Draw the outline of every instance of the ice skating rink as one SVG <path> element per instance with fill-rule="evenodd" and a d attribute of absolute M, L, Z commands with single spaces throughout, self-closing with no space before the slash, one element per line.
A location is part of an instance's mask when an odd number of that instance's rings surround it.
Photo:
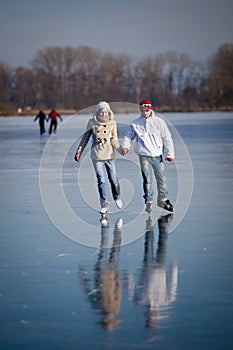
<path fill-rule="evenodd" d="M 212 113 L 164 113 L 174 138 L 176 153 L 176 161 L 165 165 L 170 198 L 176 207 L 173 216 L 154 207 L 150 217 L 144 210 L 141 176 L 137 158 L 132 151 L 127 157 L 116 155 L 117 170 L 122 189 L 123 209 L 118 210 L 109 195 L 110 209 L 108 225 L 101 227 L 95 177 L 90 160 L 88 147 L 79 165 L 72 159 L 78 142 L 88 120 L 88 115 L 65 116 L 56 133 L 49 137 L 47 133 L 41 137 L 37 126 L 33 121 L 34 116 L 0 118 L 0 149 L 1 155 L 0 172 L 1 204 L 0 219 L 0 319 L 1 327 L 0 342 L 2 349 L 93 349 L 178 349 L 233 349 L 233 260 L 232 256 L 233 240 L 232 190 L 233 186 L 233 112 L 216 112 Z M 137 115 L 125 114 L 116 115 L 120 139 L 128 124 Z"/>

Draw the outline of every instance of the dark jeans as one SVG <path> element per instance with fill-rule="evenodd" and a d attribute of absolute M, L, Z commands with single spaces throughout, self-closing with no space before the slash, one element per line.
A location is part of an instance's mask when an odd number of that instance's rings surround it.
<path fill-rule="evenodd" d="M 57 125 L 57 121 L 51 120 L 49 130 L 49 134 L 53 133 L 52 132 L 56 133 Z"/>

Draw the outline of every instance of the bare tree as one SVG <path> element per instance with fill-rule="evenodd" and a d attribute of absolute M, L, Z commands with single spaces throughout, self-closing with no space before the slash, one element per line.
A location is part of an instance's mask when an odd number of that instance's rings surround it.
<path fill-rule="evenodd" d="M 96 79 L 97 94 L 96 97 L 98 100 L 100 97 L 106 99 L 110 101 L 120 101 L 125 98 L 127 84 L 130 77 L 131 72 L 130 68 L 131 60 L 130 56 L 126 55 L 114 55 L 110 53 L 105 53 L 102 57 Z"/>
<path fill-rule="evenodd" d="M 147 98 L 151 99 L 153 103 L 159 104 L 163 104 L 164 99 L 163 98 L 163 74 L 164 60 L 162 55 L 158 55 L 153 57 L 152 56 L 146 57 L 148 58 L 143 59 L 136 64 L 134 69 L 136 88 L 136 96 L 137 100 L 143 98 Z"/>
<path fill-rule="evenodd" d="M 13 86 L 11 83 L 11 79 L 13 71 L 13 69 L 8 65 L 2 62 L 0 62 L 0 114 L 4 114 L 6 111 L 10 109 L 10 105 L 12 102 Z"/>
<path fill-rule="evenodd" d="M 233 44 L 225 44 L 220 46 L 217 53 L 210 59 L 209 64 L 209 75 L 205 82 L 205 87 L 208 95 L 209 94 L 212 104 L 214 104 L 216 108 L 222 106 L 233 106 L 233 53 Z"/>
<path fill-rule="evenodd" d="M 15 103 L 16 103 L 23 108 L 28 107 L 35 106 L 36 102 L 36 96 L 34 88 L 34 76 L 33 71 L 29 68 L 21 67 L 17 67 L 15 71 L 14 77 L 15 93 Z"/>
<path fill-rule="evenodd" d="M 233 107 L 233 44 L 223 44 L 208 62 L 197 62 L 191 59 L 188 54 L 171 51 L 165 53 L 147 57 L 135 62 L 131 56 L 123 54 L 115 55 L 110 52 L 103 53 L 99 50 L 88 46 L 70 47 L 49 47 L 37 51 L 31 63 L 31 68 L 20 67 L 14 68 L 0 62 L 0 111 L 6 110 L 10 106 L 16 107 L 49 108 L 82 109 L 96 103 L 100 100 L 133 102 L 137 103 L 142 98 L 149 98 L 156 107 L 173 109 L 224 108 Z"/>

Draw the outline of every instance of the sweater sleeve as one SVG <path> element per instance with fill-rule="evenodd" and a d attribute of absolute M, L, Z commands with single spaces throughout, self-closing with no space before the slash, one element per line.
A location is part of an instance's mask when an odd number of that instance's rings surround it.
<path fill-rule="evenodd" d="M 112 129 L 111 142 L 112 146 L 117 150 L 119 149 L 120 145 L 118 139 L 117 130 L 117 126 L 115 122 Z"/>
<path fill-rule="evenodd" d="M 89 121 L 85 132 L 84 133 L 77 149 L 76 153 L 78 153 L 82 154 L 82 153 L 84 150 L 89 140 L 92 133 L 92 130 L 90 121 Z"/>

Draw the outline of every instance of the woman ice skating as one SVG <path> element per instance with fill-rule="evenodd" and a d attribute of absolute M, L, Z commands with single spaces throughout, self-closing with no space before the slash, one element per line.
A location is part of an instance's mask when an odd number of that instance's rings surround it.
<path fill-rule="evenodd" d="M 102 215 L 107 214 L 109 206 L 106 197 L 106 188 L 108 179 L 110 183 L 112 195 L 118 208 L 121 209 L 123 205 L 120 196 L 120 185 L 116 174 L 115 155 L 115 150 L 117 150 L 120 154 L 122 150 L 118 141 L 116 121 L 114 119 L 114 115 L 108 103 L 104 101 L 98 102 L 98 104 L 92 118 L 88 122 L 86 130 L 77 149 L 74 159 L 78 162 L 91 136 L 92 136 L 91 156 L 97 179 L 100 202 L 101 207 L 100 212 Z"/>

